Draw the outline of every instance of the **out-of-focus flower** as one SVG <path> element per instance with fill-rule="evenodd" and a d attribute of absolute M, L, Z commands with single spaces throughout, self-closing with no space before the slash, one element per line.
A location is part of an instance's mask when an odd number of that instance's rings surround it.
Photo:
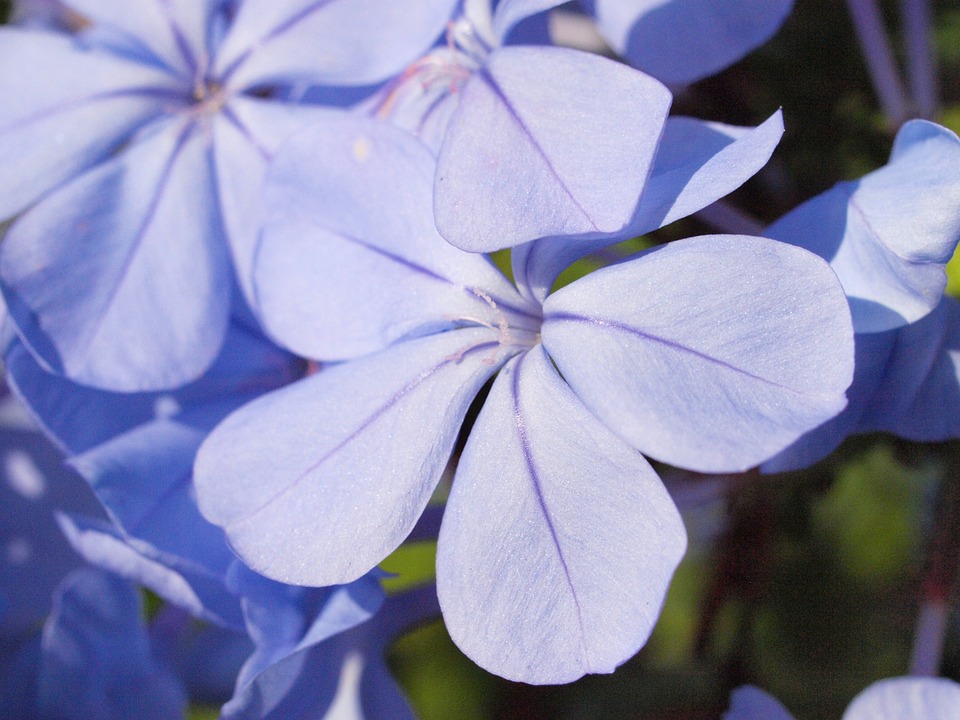
<path fill-rule="evenodd" d="M 944 678 L 912 677 L 902 677 L 878 681 L 861 692 L 851 703 L 843 715 L 841 720 L 955 720 L 960 704 L 960 685 Z M 746 686 L 734 691 L 729 710 L 723 715 L 723 720 L 794 720 L 786 708 L 774 698 L 756 687 Z"/>
<path fill-rule="evenodd" d="M 17 216 L 0 249 L 0 286 L 23 341 L 45 367 L 85 384 L 127 392 L 176 387 L 199 377 L 219 354 L 227 329 L 235 285 L 246 291 L 258 217 L 260 183 L 271 154 L 285 137 L 322 111 L 286 101 L 288 87 L 300 82 L 335 87 L 365 85 L 389 78 L 429 47 L 452 12 L 456 0 L 430 0 L 402 6 L 389 0 L 330 3 L 305 0 L 223 2 L 219 0 L 147 0 L 133 5 L 125 0 L 64 0 L 64 6 L 85 16 L 90 26 L 76 36 L 20 27 L 0 28 L 0 91 L 5 99 L 0 112 L 0 218 Z"/>

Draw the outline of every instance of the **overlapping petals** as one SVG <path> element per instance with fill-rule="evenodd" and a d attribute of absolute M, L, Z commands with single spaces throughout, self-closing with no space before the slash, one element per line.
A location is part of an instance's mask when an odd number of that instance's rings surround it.
<path fill-rule="evenodd" d="M 43 194 L 95 163 L 105 158 L 124 143 L 134 131 L 156 117 L 158 103 L 176 101 L 177 81 L 157 68 L 133 62 L 84 46 L 75 38 L 48 32 L 0 27 L 0 44 L 5 64 L 17 70 L 4 72 L 2 86 L 6 99 L 0 108 L 0 161 L 4 170 L 0 175 L 0 216 L 7 218 L 25 208 Z"/>
<path fill-rule="evenodd" d="M 620 231 L 629 223 L 652 163 L 672 96 L 655 80 L 608 59 L 563 48 L 517 48 L 499 48 L 464 86 L 457 111 L 453 115 L 438 159 L 435 199 L 436 226 L 448 241 L 471 252 L 490 251 L 553 235 L 587 235 Z M 499 139 L 495 144 L 483 141 L 493 135 Z M 592 111 L 603 106 L 602 114 Z"/>
<path fill-rule="evenodd" d="M 354 2 L 309 1 L 224 3 L 219 0 L 129 3 L 76 1 L 68 6 L 90 21 L 89 28 L 74 36 L 9 29 L 0 35 L 5 61 L 27 72 L 4 72 L 0 90 L 14 99 L 0 110 L 1 216 L 8 217 L 33 205 L 13 226 L 0 254 L 2 288 L 21 337 L 45 367 L 84 384 L 127 393 L 175 388 L 201 376 L 222 348 L 235 280 L 250 301 L 252 253 L 259 222 L 259 191 L 268 160 L 285 137 L 314 118 L 317 110 L 294 105 L 288 84 L 298 82 L 356 86 L 386 80 L 430 46 L 453 11 L 455 0 L 418 3 L 415 11 L 377 0 Z"/>
<path fill-rule="evenodd" d="M 926 121 L 911 121 L 898 132 L 889 163 L 855 182 L 840 184 L 800 206 L 766 231 L 772 236 L 811 250 L 830 262 L 845 289 L 854 322 L 856 349 L 856 374 L 849 393 L 851 403 L 841 415 L 806 436 L 763 466 L 765 471 L 774 472 L 804 467 L 827 456 L 850 434 L 882 430 L 915 440 L 942 441 L 960 433 L 949 399 L 957 395 L 957 307 L 953 300 L 942 297 L 946 281 L 945 266 L 960 241 L 960 140 L 950 130 Z"/>
<path fill-rule="evenodd" d="M 363 85 L 383 80 L 396 73 L 413 60 L 440 35 L 456 6 L 458 0 L 432 0 L 411 5 L 399 5 L 391 0 L 244 0 L 214 62 L 214 72 L 231 85 L 252 86 L 305 80 L 320 85 Z"/>
<path fill-rule="evenodd" d="M 229 262 L 224 245 L 215 241 L 220 234 L 207 142 L 190 128 L 173 124 L 64 187 L 26 215 L 7 234 L 0 263 L 0 275 L 8 307 L 27 344 L 48 368 L 89 385 L 118 390 L 174 386 L 203 372 L 218 354 L 226 331 L 231 293 Z M 143 374 L 152 380 L 142 388 Z"/>
<path fill-rule="evenodd" d="M 332 583 L 357 578 L 395 548 L 412 529 L 447 461 L 467 409 L 483 383 L 501 367 L 459 463 L 438 549 L 438 589 L 451 634 L 472 657 L 492 671 L 530 682 L 562 682 L 589 672 L 609 672 L 645 642 L 684 544 L 683 528 L 659 481 L 635 448 L 698 468 L 742 469 L 769 456 L 839 410 L 852 373 L 852 334 L 846 300 L 826 263 L 807 252 L 759 238 L 719 237 L 684 241 L 579 280 L 546 300 L 540 313 L 527 286 L 523 308 L 503 302 L 505 280 L 484 286 L 492 268 L 484 263 L 464 263 L 452 283 L 446 264 L 455 258 L 430 226 L 429 182 L 429 152 L 402 131 L 373 120 L 306 131 L 279 156 L 255 278 L 258 291 L 268 293 L 266 324 L 302 347 L 325 348 L 336 334 L 366 338 L 374 353 L 341 363 L 238 410 L 216 429 L 201 448 L 195 470 L 201 510 L 226 531 L 232 545 L 256 570 L 291 583 Z M 309 259 L 314 252 L 326 261 L 362 257 L 383 285 L 409 284 L 394 307 L 342 284 L 343 301 L 318 295 L 308 287 L 322 267 Z M 352 156 L 357 179 L 346 179 L 304 161 L 306 149 L 330 143 Z M 318 296 L 331 301 L 332 312 L 314 307 Z M 325 203 L 338 203 L 339 217 L 327 213 Z M 293 291 L 275 288 L 282 273 Z M 634 632 L 621 630 L 626 616 L 633 618 Z M 293 248 L 293 263 L 282 259 L 282 248 Z M 384 334 L 383 324 L 408 330 Z M 684 369 L 667 372 L 667 361 Z"/>
<path fill-rule="evenodd" d="M 704 208 L 737 188 L 766 164 L 782 136 L 783 128 L 781 112 L 777 112 L 755 129 L 706 122 L 684 117 L 671 117 L 667 119 L 650 175 L 643 187 L 639 204 L 627 228 L 592 240 L 552 237 L 515 247 L 511 257 L 513 273 L 521 291 L 528 290 L 539 302 L 543 302 L 561 271 L 580 258 L 615 242 L 652 231 Z"/>
<path fill-rule="evenodd" d="M 76 550 L 91 563 L 138 581 L 195 615 L 237 630 L 244 628 L 240 600 L 226 579 L 234 558 L 224 540 L 222 531 L 201 518 L 193 499 L 192 466 L 196 450 L 210 428 L 230 410 L 269 389 L 282 385 L 299 375 L 302 363 L 276 348 L 238 321 L 220 359 L 202 379 L 178 392 L 126 395 L 87 388 L 44 373 L 21 348 L 14 346 L 10 352 L 10 370 L 17 389 L 46 428 L 75 454 L 71 463 L 89 482 L 113 522 L 104 522 L 74 514 L 61 518 L 61 525 Z"/>
<path fill-rule="evenodd" d="M 402 542 L 427 504 L 451 453 L 462 419 L 481 385 L 496 371 L 497 332 L 484 328 L 466 328 L 413 340 L 348 364 L 333 367 L 245 406 L 220 425 L 202 447 L 195 466 L 199 504 L 206 517 L 226 530 L 232 546 L 252 568 L 285 583 L 319 585 L 347 582 L 367 572 Z"/>
<path fill-rule="evenodd" d="M 938 305 L 946 284 L 945 266 L 960 241 L 960 139 L 950 130 L 926 121 L 914 121 L 905 125 L 898 134 L 888 164 L 857 181 L 839 184 L 786 215 L 767 230 L 768 236 L 806 248 L 828 260 L 840 279 L 849 298 L 857 333 L 879 332 L 914 322 Z"/>
<path fill-rule="evenodd" d="M 69 576 L 57 593 L 52 614 L 44 629 L 41 645 L 41 667 L 37 683 L 38 717 L 89 718 L 97 720 L 117 720 L 133 716 L 147 720 L 174 720 L 182 716 L 186 702 L 182 689 L 168 668 L 161 666 L 154 657 L 141 616 L 141 598 L 135 587 L 122 579 L 91 569 L 83 569 Z"/>
<path fill-rule="evenodd" d="M 595 272 L 557 292 L 544 303 L 543 343 L 568 383 L 597 416 L 647 455 L 672 464 L 706 472 L 742 471 L 762 461 L 845 407 L 844 391 L 852 380 L 852 331 L 835 278 L 817 257 L 764 239 L 735 236 L 715 236 L 677 241 L 631 261 Z M 775 335 L 777 352 L 765 351 Z"/>

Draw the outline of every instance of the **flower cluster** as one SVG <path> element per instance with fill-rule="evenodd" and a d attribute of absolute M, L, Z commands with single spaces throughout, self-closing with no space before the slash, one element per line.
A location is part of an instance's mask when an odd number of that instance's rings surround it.
<path fill-rule="evenodd" d="M 224 720 L 296 720 L 321 717 L 412 718 L 414 713 L 386 665 L 387 645 L 413 626 L 441 616 L 454 642 L 474 663 L 504 678 L 534 684 L 568 683 L 590 673 L 611 673 L 646 644 L 688 543 L 684 521 L 659 472 L 664 465 L 704 475 L 803 468 L 830 454 L 848 435 L 879 430 L 926 442 L 959 437 L 960 306 L 944 298 L 945 266 L 960 239 L 960 139 L 946 128 L 920 119 L 902 126 L 887 166 L 807 201 L 767 228 L 623 246 L 713 206 L 764 168 L 785 130 L 779 110 L 753 128 L 670 114 L 675 90 L 727 67 L 772 36 L 792 9 L 790 0 L 592 0 L 572 9 L 560 0 L 22 0 L 0 35 L 0 284 L 6 378 L 0 522 L 0 705 L 22 718 L 180 719 L 190 703 L 215 704 Z M 378 566 L 405 542 L 436 541 L 436 581 L 396 589 Z M 730 719 L 788 716 L 773 699 L 749 688 L 735 696 Z M 606 44 L 604 54 L 553 44 L 563 19 L 586 25 Z M 868 691 L 847 714 L 858 718 L 899 701 L 890 687 Z M 905 690 L 945 709 L 954 685 Z"/>

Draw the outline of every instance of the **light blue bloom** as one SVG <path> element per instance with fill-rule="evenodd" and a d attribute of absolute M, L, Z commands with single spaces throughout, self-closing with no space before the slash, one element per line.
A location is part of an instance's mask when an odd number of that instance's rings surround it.
<path fill-rule="evenodd" d="M 524 279 L 515 288 L 483 256 L 461 252 L 439 238 L 431 215 L 435 160 L 425 145 L 384 123 L 326 123 L 298 136 L 280 153 L 268 184 L 268 213 L 254 274 L 259 308 L 266 329 L 294 351 L 319 360 L 352 358 L 249 404 L 228 417 L 202 445 L 195 468 L 199 504 L 205 516 L 225 529 L 232 546 L 253 569 L 285 582 L 322 585 L 352 581 L 375 566 L 410 534 L 448 461 L 466 412 L 486 382 L 497 374 L 461 456 L 439 536 L 437 570 L 439 599 L 452 637 L 479 664 L 508 678 L 537 683 L 567 682 L 589 672 L 610 672 L 643 645 L 658 615 L 667 584 L 686 544 L 682 523 L 658 477 L 642 455 L 701 471 L 742 470 L 760 462 L 841 409 L 852 372 L 852 337 L 845 300 L 833 274 L 813 254 L 760 238 L 717 236 L 680 241 L 592 274 L 540 300 Z M 333 157 L 336 174 L 311 159 Z"/>
<path fill-rule="evenodd" d="M 334 87 L 364 85 L 386 79 L 424 51 L 441 31 L 457 0 L 431 0 L 402 6 L 390 0 L 319 2 L 315 0 L 176 0 L 172 1 L 72 0 L 63 4 L 90 20 L 91 26 L 77 36 L 22 28 L 0 28 L 0 89 L 5 99 L 0 110 L 0 217 L 17 216 L 0 249 L 0 286 L 22 339 L 44 366 L 81 383 L 124 392 L 176 387 L 201 376 L 221 350 L 227 327 L 235 284 L 248 291 L 249 260 L 257 228 L 260 182 L 270 157 L 283 138 L 322 111 L 285 102 L 285 87 L 301 82 Z"/>
<path fill-rule="evenodd" d="M 841 720 L 952 720 L 956 718 L 960 701 L 960 685 L 945 678 L 913 677 L 899 677 L 876 682 L 855 697 L 843 715 Z M 734 691 L 729 709 L 723 716 L 723 720 L 794 720 L 786 708 L 774 698 L 756 687 L 746 686 Z"/>
<path fill-rule="evenodd" d="M 434 191 L 437 228 L 446 239 L 461 249 L 486 252 L 550 236 L 575 236 L 580 240 L 637 235 L 670 221 L 656 212 L 677 211 L 694 203 L 694 211 L 731 192 L 767 162 L 783 131 L 779 114 L 754 131 L 703 124 L 687 118 L 667 120 L 671 94 L 658 81 L 619 62 L 574 49 L 531 45 L 527 24 L 560 2 L 547 0 L 501 0 L 491 9 L 491 0 L 466 0 L 448 32 L 449 44 L 418 60 L 397 80 L 387 86 L 368 110 L 409 130 L 434 149 L 438 157 Z"/>
<path fill-rule="evenodd" d="M 139 593 L 128 582 L 84 566 L 81 558 L 72 551 L 56 524 L 54 512 L 67 511 L 101 514 L 99 505 L 80 477 L 64 465 L 58 452 L 30 423 L 28 418 L 3 388 L 0 435 L 0 706 L 5 717 L 21 720 L 125 720 L 133 715 L 150 720 L 173 720 L 182 717 L 185 699 L 178 681 L 156 656 L 142 619 Z"/>
<path fill-rule="evenodd" d="M 957 412 L 960 384 L 956 368 L 960 353 L 960 307 L 943 294 L 946 284 L 945 267 L 960 241 L 960 139 L 950 130 L 926 121 L 911 121 L 898 132 L 888 164 L 856 181 L 841 183 L 790 212 L 767 230 L 769 236 L 813 251 L 831 263 L 848 297 L 856 335 L 856 372 L 845 411 L 763 466 L 769 472 L 805 467 L 828 455 L 850 434 L 883 430 L 917 441 L 940 441 L 960 435 L 960 416 Z"/>

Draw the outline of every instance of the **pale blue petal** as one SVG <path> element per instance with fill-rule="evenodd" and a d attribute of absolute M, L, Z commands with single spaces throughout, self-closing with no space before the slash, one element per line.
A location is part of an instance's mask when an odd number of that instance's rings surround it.
<path fill-rule="evenodd" d="M 158 396 L 154 394 L 124 394 L 120 402 L 117 394 L 78 385 L 58 375 L 52 375 L 42 368 L 19 340 L 14 340 L 4 359 L 11 387 L 33 414 L 44 430 L 56 440 L 67 453 L 81 452 L 101 443 L 122 432 L 155 416 Z"/>
<path fill-rule="evenodd" d="M 225 82 L 235 88 L 280 82 L 308 81 L 320 85 L 363 85 L 380 81 L 398 73 L 428 49 L 440 35 L 454 10 L 458 0 L 421 0 L 415 3 L 398 3 L 394 0 L 247 0 L 239 6 L 236 18 L 217 54 L 214 70 Z"/>
<path fill-rule="evenodd" d="M 175 123 L 55 192 L 12 225 L 0 250 L 0 275 L 9 312 L 26 343 L 50 368 L 86 385 L 127 392 L 162 389 L 182 385 L 205 372 L 219 352 L 227 327 L 231 290 L 230 267 L 216 209 L 208 144 L 203 134 Z"/>
<path fill-rule="evenodd" d="M 960 362 L 960 303 L 950 297 L 944 297 L 939 306 L 922 319 L 895 331 L 893 349 L 885 363 L 883 379 L 865 412 L 858 430 L 864 432 L 876 430 L 885 431 L 907 439 L 923 442 L 937 442 L 960 436 Z M 863 336 L 857 335 L 858 345 Z"/>
<path fill-rule="evenodd" d="M 876 682 L 858 695 L 844 713 L 843 720 L 928 720 L 955 720 L 960 702 L 960 685 L 946 678 L 902 677 Z"/>
<path fill-rule="evenodd" d="M 781 703 L 773 697 L 760 689 L 752 686 L 744 686 L 734 690 L 731 696 L 730 708 L 724 713 L 722 720 L 793 720 L 793 717 Z"/>
<path fill-rule="evenodd" d="M 553 235 L 599 236 L 624 230 L 633 216 L 653 160 L 671 100 L 669 92 L 652 78 L 605 58 L 565 48 L 508 47 L 493 52 L 486 66 L 477 71 L 461 91 L 461 104 L 453 116 L 438 161 L 435 195 L 437 228 L 449 242 L 468 251 L 490 251 Z"/>
<path fill-rule="evenodd" d="M 333 115 L 295 138 L 282 149 L 269 176 L 266 197 L 268 216 L 258 254 L 256 274 L 257 307 L 267 331 L 294 351 L 316 359 L 337 360 L 376 351 L 401 338 L 452 327 L 460 317 L 497 324 L 498 312 L 513 310 L 536 318 L 540 309 L 525 301 L 485 257 L 466 253 L 447 244 L 435 230 L 432 209 L 433 158 L 425 146 L 397 128 L 382 122 Z"/>
<path fill-rule="evenodd" d="M 947 282 L 944 267 L 960 240 L 960 139 L 950 131 L 927 121 L 912 121 L 900 129 L 889 164 L 855 182 L 843 183 L 805 203 L 768 228 L 765 235 L 809 249 L 828 260 L 842 282 L 849 299 L 857 333 L 885 331 L 918 320 L 938 304 Z"/>
<path fill-rule="evenodd" d="M 305 606 L 310 599 L 321 603 L 329 597 L 330 590 L 325 588 L 305 588 L 286 585 L 276 582 L 254 572 L 240 561 L 235 559 L 226 581 L 235 594 L 241 598 L 246 634 L 254 645 L 253 651 L 245 659 L 235 679 L 235 688 L 242 687 L 268 666 L 287 655 L 303 635 L 308 619 L 305 615 Z"/>
<path fill-rule="evenodd" d="M 568 0 L 500 0 L 494 12 L 492 23 L 492 29 L 494 34 L 501 42 L 505 41 L 511 29 L 519 22 L 531 16 L 548 10 L 562 4 Z"/>
<path fill-rule="evenodd" d="M 782 452 L 762 464 L 761 469 L 764 473 L 784 472 L 808 467 L 829 455 L 851 434 L 870 431 L 865 422 L 865 414 L 869 415 L 869 407 L 874 401 L 874 395 L 885 382 L 886 365 L 893 351 L 896 340 L 896 330 L 882 333 L 858 334 L 854 336 L 855 344 L 854 380 L 847 392 L 848 404 L 840 414 L 805 434 Z"/>
<path fill-rule="evenodd" d="M 224 225 L 231 250 L 237 278 L 248 302 L 253 302 L 252 271 L 254 252 L 262 221 L 263 184 L 269 164 L 281 143 L 298 130 L 325 117 L 329 110 L 236 95 L 213 122 L 214 154 L 217 188 Z"/>
<path fill-rule="evenodd" d="M 550 238 L 516 248 L 512 258 L 514 276 L 520 289 L 542 302 L 559 274 L 573 262 L 620 239 L 644 234 L 698 211 L 733 191 L 765 165 L 783 133 L 782 115 L 779 111 L 756 128 L 740 127 L 707 122 L 685 117 L 668 117 L 657 151 L 652 171 L 643 191 L 639 207 L 627 230 L 620 236 L 592 241 L 584 241 Z"/>
<path fill-rule="evenodd" d="M 485 380 L 495 371 L 499 346 L 497 332 L 483 328 L 458 330 L 404 343 L 370 357 L 332 367 L 242 407 L 215 429 L 200 450 L 194 471 L 200 509 L 209 520 L 225 528 L 232 547 L 251 568 L 269 577 L 292 584 L 327 585 L 348 582 L 364 574 L 395 549 L 415 525 L 446 465 L 466 409 Z"/>
<path fill-rule="evenodd" d="M 465 653 L 485 669 L 512 680 L 538 684 L 568 683 L 587 673 L 609 673 L 641 649 L 656 622 L 672 575 L 684 552 L 687 541 L 680 516 L 658 477 L 640 453 L 626 445 L 593 417 L 559 377 L 540 345 L 506 366 L 495 381 L 461 457 L 438 540 L 437 587 L 445 622 L 452 638 Z"/>
<path fill-rule="evenodd" d="M 90 564 L 144 585 L 164 599 L 182 608 L 196 617 L 242 632 L 244 627 L 240 604 L 236 596 L 224 585 L 224 577 L 200 565 L 181 558 L 160 553 L 148 544 L 125 537 L 113 526 L 108 523 L 78 516 L 59 514 L 58 519 L 61 529 L 73 548 Z"/>
<path fill-rule="evenodd" d="M 165 103 L 177 104 L 172 92 L 178 87 L 174 79 L 154 69 L 125 61 L 109 54 L 85 48 L 68 35 L 0 27 L 0 56 L 4 70 L 0 75 L 0 93 L 5 98 L 0 107 L 0 217 L 6 218 L 23 209 L 44 193 L 106 156 L 125 142 L 134 130 L 162 112 Z"/>
<path fill-rule="evenodd" d="M 133 37 L 148 48 L 169 67 L 185 72 L 190 78 L 202 72 L 209 55 L 207 44 L 211 15 L 221 4 L 221 0 L 141 0 L 135 3 L 128 0 L 62 0 L 70 7 L 96 24 L 102 24 Z"/>
<path fill-rule="evenodd" d="M 290 718 L 326 718 L 329 707 L 336 692 L 343 659 L 342 653 L 331 652 L 327 647 L 313 647 L 288 655 L 267 668 L 249 683 L 238 689 L 233 698 L 221 708 L 220 720 L 286 720 Z"/>
<path fill-rule="evenodd" d="M 669 84 L 688 84 L 724 69 L 772 37 L 792 10 L 793 0 L 594 0 L 596 17 L 599 28 L 616 51 L 627 58 L 634 66 Z"/>
<path fill-rule="evenodd" d="M 645 187 L 639 210 L 631 226 L 632 233 L 638 235 L 651 231 L 700 210 L 735 190 L 766 164 L 783 135 L 783 114 L 779 110 L 757 127 L 741 127 L 703 121 L 687 117 L 669 117 L 659 145 L 650 178 Z"/>
<path fill-rule="evenodd" d="M 196 451 L 205 436 L 204 432 L 167 420 L 158 420 L 137 428 L 72 459 L 71 464 L 88 482 L 116 524 L 129 536 L 148 543 L 159 552 L 177 556 L 204 567 L 213 573 L 225 575 L 234 558 L 227 546 L 222 531 L 201 517 L 192 496 L 192 466 Z"/>
<path fill-rule="evenodd" d="M 67 578 L 56 597 L 53 612 L 43 631 L 41 667 L 38 685 L 38 706 L 42 717 L 54 717 L 60 720 L 128 720 L 133 717 L 144 720 L 178 720 L 183 717 L 186 701 L 182 689 L 169 671 L 159 665 L 153 657 L 141 615 L 141 600 L 137 589 L 118 578 L 90 569 L 77 570 Z"/>
<path fill-rule="evenodd" d="M 566 380 L 595 415 L 622 437 L 649 456 L 684 468 L 707 472 L 741 471 L 762 462 L 841 410 L 846 403 L 843 393 L 852 380 L 854 351 L 851 324 L 841 288 L 825 263 L 810 253 L 765 239 L 742 236 L 710 236 L 676 241 L 627 262 L 592 273 L 547 298 L 544 308 L 543 343 Z"/>
<path fill-rule="evenodd" d="M 383 602 L 384 594 L 377 578 L 369 574 L 348 585 L 325 588 L 303 588 L 280 584 L 256 574 L 238 562 L 236 567 L 242 583 L 237 589 L 244 599 L 244 613 L 249 635 L 256 645 L 256 650 L 244 664 L 237 678 L 237 689 L 256 681 L 258 675 L 291 654 L 321 643 L 338 634 L 370 619 Z"/>

